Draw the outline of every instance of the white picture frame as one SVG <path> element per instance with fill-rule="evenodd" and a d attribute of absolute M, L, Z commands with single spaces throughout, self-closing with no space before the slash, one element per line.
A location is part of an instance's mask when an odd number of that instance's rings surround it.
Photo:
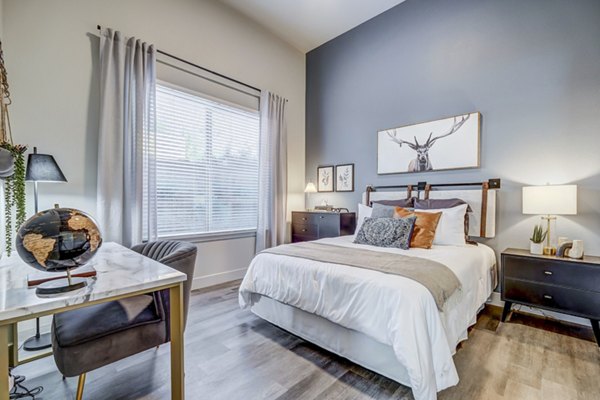
<path fill-rule="evenodd" d="M 447 118 L 388 129 L 378 131 L 377 174 L 393 174 L 476 168 L 480 167 L 480 133 L 481 115 L 478 111 Z"/>

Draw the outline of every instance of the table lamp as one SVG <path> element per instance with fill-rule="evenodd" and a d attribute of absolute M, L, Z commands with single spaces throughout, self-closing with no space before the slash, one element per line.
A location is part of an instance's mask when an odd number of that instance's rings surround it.
<path fill-rule="evenodd" d="M 52 155 L 42 154 L 37 153 L 37 148 L 33 147 L 33 154 L 29 154 L 26 172 L 26 181 L 32 181 L 34 184 L 34 201 L 35 213 L 38 214 L 38 182 L 68 182 Z M 40 334 L 40 320 L 36 317 L 36 332 L 35 336 L 28 338 L 23 345 L 23 349 L 29 351 L 35 351 L 51 347 L 51 337 L 49 333 L 44 334 Z"/>
<path fill-rule="evenodd" d="M 307 195 L 308 196 L 310 196 L 311 193 L 316 193 L 317 191 L 316 187 L 315 187 L 314 183 L 310 182 L 306 185 L 306 187 L 304 191 Z M 309 211 L 311 209 L 307 207 L 307 211 Z M 310 197 L 307 198 L 310 199 Z"/>
<path fill-rule="evenodd" d="M 522 214 L 528 214 L 543 215 L 542 220 L 546 220 L 547 226 L 546 244 L 544 248 L 544 255 L 555 255 L 556 249 L 551 243 L 551 221 L 556 220 L 556 215 L 573 215 L 577 214 L 577 185 L 546 185 L 544 186 L 527 186 L 522 188 Z"/>

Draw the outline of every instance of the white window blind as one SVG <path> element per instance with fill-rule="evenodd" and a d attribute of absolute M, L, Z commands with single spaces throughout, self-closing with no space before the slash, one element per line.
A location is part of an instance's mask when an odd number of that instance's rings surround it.
<path fill-rule="evenodd" d="M 259 113 L 224 104 L 163 85 L 157 85 L 156 102 L 156 187 L 157 231 L 159 237 L 166 237 L 228 232 L 257 229 L 258 187 Z"/>

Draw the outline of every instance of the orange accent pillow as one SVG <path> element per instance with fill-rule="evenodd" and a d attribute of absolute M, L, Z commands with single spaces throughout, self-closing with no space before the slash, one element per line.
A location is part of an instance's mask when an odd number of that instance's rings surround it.
<path fill-rule="evenodd" d="M 410 247 L 429 249 L 431 248 L 434 240 L 436 229 L 442 214 L 442 212 L 435 213 L 431 213 L 407 210 L 407 209 L 400 207 L 395 208 L 394 218 L 404 218 L 412 216 L 416 216 L 416 221 L 410 243 Z"/>

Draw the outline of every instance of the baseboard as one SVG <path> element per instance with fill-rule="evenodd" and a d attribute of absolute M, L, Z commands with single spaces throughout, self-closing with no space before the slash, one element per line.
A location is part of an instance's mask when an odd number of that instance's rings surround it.
<path fill-rule="evenodd" d="M 513 304 L 513 310 L 516 309 L 524 313 L 547 317 L 558 320 L 585 326 L 591 327 L 590 321 L 586 319 L 574 316 L 559 313 L 550 311 L 543 310 L 523 305 Z M 504 306 L 504 302 L 501 299 L 501 294 L 497 292 L 493 292 L 491 297 L 488 299 L 487 303 L 495 306 L 502 307 Z"/>
<path fill-rule="evenodd" d="M 192 284 L 192 290 L 213 286 L 232 281 L 242 279 L 247 271 L 247 267 L 238 269 L 214 274 L 195 277 Z"/>

